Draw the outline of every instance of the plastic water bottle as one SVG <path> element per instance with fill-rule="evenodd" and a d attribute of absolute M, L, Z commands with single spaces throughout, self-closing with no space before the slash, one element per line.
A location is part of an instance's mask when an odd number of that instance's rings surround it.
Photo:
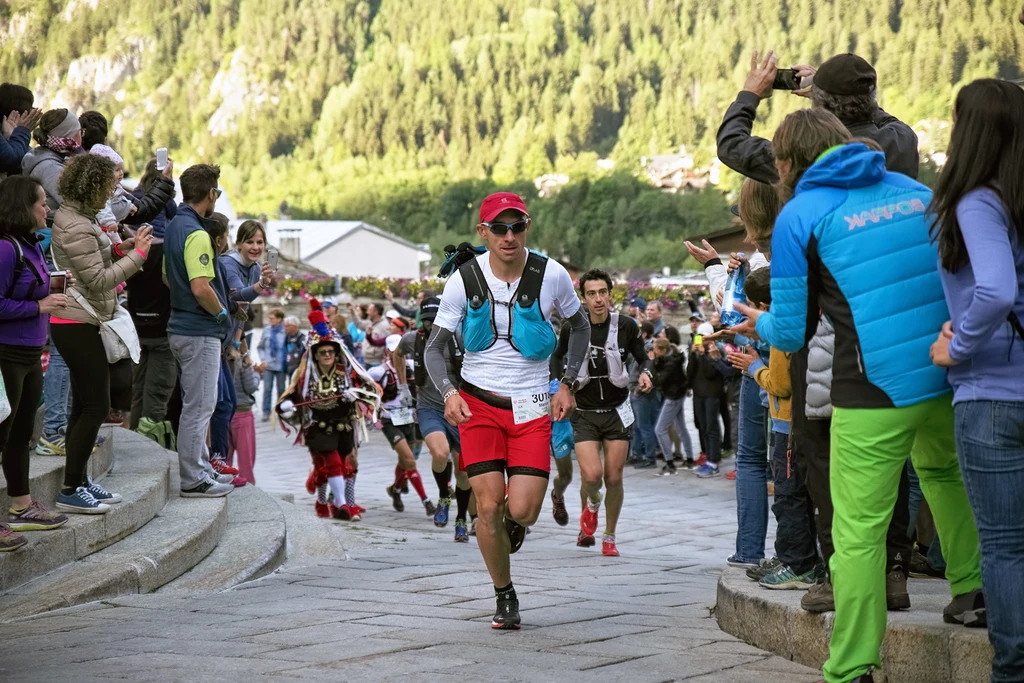
<path fill-rule="evenodd" d="M 735 309 L 735 303 L 747 304 L 743 289 L 745 281 L 745 269 L 742 265 L 730 273 L 725 287 L 722 307 L 720 317 L 722 324 L 728 326 L 735 326 L 747 318 Z M 741 252 L 739 256 L 744 256 Z"/>

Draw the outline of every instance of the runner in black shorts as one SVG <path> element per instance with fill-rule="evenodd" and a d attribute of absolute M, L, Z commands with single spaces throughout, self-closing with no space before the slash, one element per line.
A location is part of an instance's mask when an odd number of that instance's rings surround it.
<path fill-rule="evenodd" d="M 649 359 L 637 323 L 630 318 L 618 315 L 611 307 L 611 280 L 608 274 L 599 270 L 591 270 L 580 277 L 579 286 L 589 313 L 591 327 L 589 356 L 580 373 L 576 391 L 577 409 L 571 418 L 577 457 L 581 475 L 581 499 L 582 511 L 577 546 L 594 546 L 600 505 L 602 481 L 606 490 L 607 504 L 606 523 L 601 552 L 607 556 L 619 556 L 615 541 L 615 531 L 623 500 L 622 475 L 628 452 L 634 418 L 629 398 L 628 375 L 625 365 L 626 354 L 631 354 L 642 367 L 638 388 L 643 393 L 652 390 Z M 564 355 L 568 350 L 568 330 L 563 329 L 556 355 Z M 604 465 L 598 451 L 603 445 Z"/>
<path fill-rule="evenodd" d="M 393 354 L 401 340 L 401 335 L 394 334 L 386 338 L 385 362 L 368 370 L 369 374 L 382 388 L 384 401 L 381 421 L 383 433 L 398 456 L 394 483 L 386 489 L 396 511 L 404 511 L 404 504 L 401 498 L 403 485 L 407 482 L 412 485 L 422 502 L 428 516 L 433 516 L 435 512 L 434 506 L 427 496 L 419 473 L 417 469 L 411 446 L 417 441 L 412 397 L 407 386 L 399 383 L 398 375 L 393 362 Z"/>
<path fill-rule="evenodd" d="M 440 297 L 429 297 L 423 300 L 420 309 L 421 328 L 403 335 L 394 355 L 399 384 L 408 384 L 405 359 L 414 359 L 413 381 L 416 388 L 417 424 L 432 458 L 432 472 L 439 489 L 439 498 L 434 517 L 434 526 L 443 527 L 448 525 L 451 500 L 451 477 L 454 465 L 456 484 L 455 496 L 457 505 L 457 515 L 455 521 L 455 542 L 469 543 L 467 516 L 472 491 L 467 473 L 459 466 L 461 447 L 458 428 L 448 423 L 444 416 L 444 401 L 427 374 L 423 357 L 427 340 L 431 334 L 440 303 Z M 459 385 L 463 351 L 460 341 L 461 333 L 451 339 L 443 352 L 449 378 L 454 386 Z"/>

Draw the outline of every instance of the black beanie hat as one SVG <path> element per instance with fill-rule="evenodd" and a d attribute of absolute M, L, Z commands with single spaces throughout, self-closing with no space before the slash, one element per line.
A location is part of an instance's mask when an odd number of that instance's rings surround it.
<path fill-rule="evenodd" d="M 873 67 L 863 58 L 851 53 L 847 53 L 834 56 L 825 62 L 817 71 L 813 78 L 814 85 L 824 92 L 835 95 L 846 96 L 867 95 L 877 86 L 877 74 Z"/>

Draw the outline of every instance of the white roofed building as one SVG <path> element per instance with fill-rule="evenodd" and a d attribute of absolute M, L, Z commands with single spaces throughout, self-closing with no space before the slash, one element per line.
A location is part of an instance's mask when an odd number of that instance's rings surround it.
<path fill-rule="evenodd" d="M 283 257 L 309 264 L 328 274 L 343 277 L 365 277 L 411 279 L 419 279 L 424 265 L 431 260 L 429 245 L 414 243 L 362 221 L 300 220 L 269 220 L 266 225 L 268 243 L 279 250 Z"/>

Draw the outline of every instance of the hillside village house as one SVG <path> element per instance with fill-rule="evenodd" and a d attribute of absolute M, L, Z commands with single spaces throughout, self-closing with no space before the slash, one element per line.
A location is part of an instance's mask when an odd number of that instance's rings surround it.
<path fill-rule="evenodd" d="M 362 221 L 270 220 L 266 222 L 267 241 L 271 246 L 278 249 L 284 258 L 308 264 L 327 274 L 342 277 L 361 277 L 419 279 L 423 269 L 431 257 L 429 245 L 414 243 Z"/>

